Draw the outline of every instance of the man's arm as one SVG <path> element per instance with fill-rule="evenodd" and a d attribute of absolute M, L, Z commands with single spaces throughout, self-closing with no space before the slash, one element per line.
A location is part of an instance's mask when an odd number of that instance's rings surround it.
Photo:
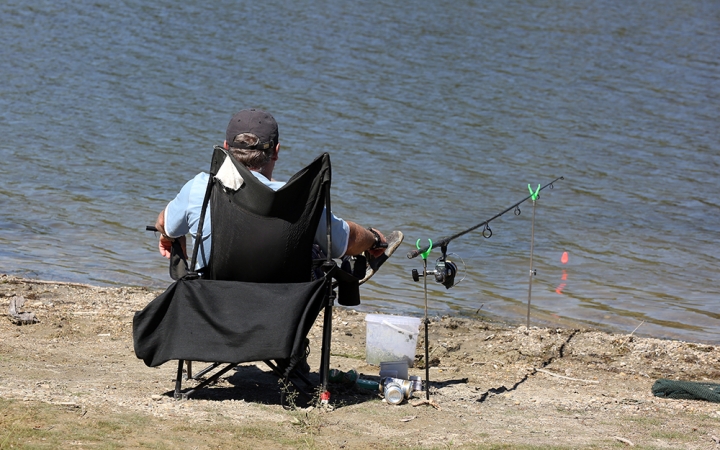
<path fill-rule="evenodd" d="M 370 249 L 375 243 L 375 235 L 369 230 L 351 221 L 347 221 L 349 228 L 349 232 L 347 249 L 345 255 L 348 256 L 353 256 L 361 254 L 365 251 L 367 251 L 374 256 L 377 257 L 383 254 L 384 248 Z M 380 231 L 375 230 L 380 237 L 382 243 L 387 242 L 384 236 Z"/>

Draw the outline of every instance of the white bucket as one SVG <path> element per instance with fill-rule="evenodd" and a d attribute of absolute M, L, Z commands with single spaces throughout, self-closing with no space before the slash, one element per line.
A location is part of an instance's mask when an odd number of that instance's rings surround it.
<path fill-rule="evenodd" d="M 421 319 L 412 317 L 374 314 L 367 314 L 366 319 L 366 361 L 370 364 L 379 366 L 381 362 L 396 361 L 407 361 L 407 367 L 413 367 Z"/>

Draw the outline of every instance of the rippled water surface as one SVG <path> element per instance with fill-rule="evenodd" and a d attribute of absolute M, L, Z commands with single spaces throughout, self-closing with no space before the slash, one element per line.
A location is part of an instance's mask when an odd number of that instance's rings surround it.
<path fill-rule="evenodd" d="M 404 257 L 417 241 L 450 236 L 487 219 L 529 195 L 527 188 L 564 176 L 535 203 L 532 302 L 535 323 L 575 321 L 642 334 L 717 343 L 720 323 L 718 172 L 720 168 L 720 3 L 712 1 L 418 1 L 412 3 L 353 1 L 178 2 L 9 0 L 0 4 L 0 156 L 0 271 L 14 275 L 106 285 L 140 285 L 160 288 L 169 284 L 165 261 L 157 255 L 155 237 L 144 229 L 190 176 L 208 167 L 212 146 L 222 141 L 229 115 L 244 107 L 260 107 L 273 113 L 280 125 L 282 148 L 275 176 L 284 179 L 324 150 L 333 160 L 333 208 L 339 216 L 384 230 L 403 229 L 407 240 L 378 276 L 362 288 L 365 309 L 416 315 L 423 314 L 424 288 L 411 280 L 411 269 L 422 270 L 422 260 Z M 489 314 L 524 324 L 528 297 L 533 204 L 525 202 L 519 216 L 509 213 L 491 222 L 493 237 L 485 240 L 479 230 L 452 241 L 448 249 L 461 268 L 462 283 L 449 290 L 433 282 L 427 287 L 430 314 Z M 427 259 L 432 266 L 441 253 L 435 249 Z"/>

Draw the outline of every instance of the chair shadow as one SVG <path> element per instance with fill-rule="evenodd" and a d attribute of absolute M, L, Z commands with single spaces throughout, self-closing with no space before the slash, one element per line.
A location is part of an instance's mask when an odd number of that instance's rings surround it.
<path fill-rule="evenodd" d="M 263 370 L 255 365 L 242 365 L 236 367 L 222 377 L 215 383 L 194 392 L 189 398 L 197 400 L 222 401 L 231 400 L 270 405 L 281 405 L 281 390 L 283 386 L 282 380 L 271 372 Z M 347 406 L 363 403 L 377 398 L 377 393 L 344 385 L 332 384 L 328 388 L 331 394 L 329 403 L 336 409 Z M 318 373 L 312 372 L 305 377 L 312 383 L 309 387 L 304 381 L 296 377 L 290 377 L 297 385 L 309 394 L 309 398 L 304 395 L 288 395 L 285 402 L 285 406 L 293 406 L 303 408 L 314 404 L 319 396 L 320 377 Z M 183 393 L 191 389 L 203 379 L 195 381 L 183 381 Z M 168 391 L 164 395 L 173 397 L 175 391 Z"/>

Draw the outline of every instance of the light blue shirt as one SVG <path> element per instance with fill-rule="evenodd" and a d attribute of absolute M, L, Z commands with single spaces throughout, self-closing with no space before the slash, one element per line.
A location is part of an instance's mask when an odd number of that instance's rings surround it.
<path fill-rule="evenodd" d="M 194 237 L 197 232 L 203 202 L 209 178 L 209 173 L 200 173 L 186 183 L 178 194 L 167 206 L 165 210 L 165 233 L 171 237 L 178 237 L 190 234 Z M 347 250 L 349 235 L 349 225 L 345 221 L 331 213 L 332 249 L 331 258 L 341 258 Z M 202 241 L 203 254 L 198 256 L 197 266 L 199 271 L 206 266 L 209 259 L 211 248 L 211 221 L 209 205 L 204 218 Z M 315 241 L 327 255 L 327 244 L 325 211 L 323 211 L 315 236 Z M 258 172 L 252 171 L 253 175 L 265 185 L 276 191 L 287 183 L 284 182 L 271 181 Z"/>

